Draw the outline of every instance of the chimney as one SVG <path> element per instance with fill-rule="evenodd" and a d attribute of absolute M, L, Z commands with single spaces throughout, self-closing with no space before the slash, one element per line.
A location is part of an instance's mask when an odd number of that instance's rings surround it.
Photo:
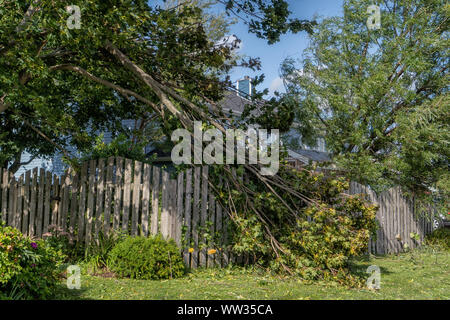
<path fill-rule="evenodd" d="M 236 87 L 238 96 L 248 99 L 250 99 L 252 94 L 252 81 L 250 77 L 248 76 L 246 76 L 242 79 L 237 81 L 236 83 Z"/>

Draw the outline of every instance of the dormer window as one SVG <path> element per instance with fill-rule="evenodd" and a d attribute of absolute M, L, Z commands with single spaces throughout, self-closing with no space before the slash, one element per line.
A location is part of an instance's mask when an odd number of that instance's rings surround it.
<path fill-rule="evenodd" d="M 252 91 L 252 85 L 250 77 L 247 76 L 243 78 L 245 79 L 239 80 L 237 81 L 236 86 L 238 96 L 239 96 L 246 99 L 251 99 Z"/>

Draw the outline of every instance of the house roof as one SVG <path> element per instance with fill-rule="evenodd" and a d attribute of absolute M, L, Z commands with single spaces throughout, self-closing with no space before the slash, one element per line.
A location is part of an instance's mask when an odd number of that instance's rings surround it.
<path fill-rule="evenodd" d="M 230 90 L 225 93 L 225 97 L 224 98 L 220 103 L 223 110 L 224 111 L 228 113 L 231 112 L 235 115 L 241 115 L 243 112 L 246 105 L 251 104 L 251 101 L 242 97 L 238 95 L 237 91 L 234 91 Z"/>

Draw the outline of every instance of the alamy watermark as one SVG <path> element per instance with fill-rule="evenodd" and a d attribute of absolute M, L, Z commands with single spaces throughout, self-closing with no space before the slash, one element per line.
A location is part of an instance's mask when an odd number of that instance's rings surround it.
<path fill-rule="evenodd" d="M 66 7 L 66 11 L 71 15 L 67 20 L 67 25 L 68 29 L 72 30 L 73 29 L 81 29 L 81 10 L 79 6 L 75 5 L 71 5 Z"/>
<path fill-rule="evenodd" d="M 71 15 L 67 20 L 67 26 L 69 30 L 77 29 L 81 29 L 81 10 L 79 6 L 75 5 L 70 5 L 66 7 L 66 11 Z M 381 10 L 379 6 L 375 5 L 370 5 L 367 9 L 367 11 L 370 15 L 367 20 L 367 26 L 369 30 L 379 30 L 381 27 Z"/>
<path fill-rule="evenodd" d="M 367 11 L 370 15 L 367 20 L 367 26 L 369 30 L 379 30 L 381 27 L 381 10 L 379 6 L 375 5 L 370 5 L 367 10 Z"/>
<path fill-rule="evenodd" d="M 381 272 L 380 267 L 375 265 L 372 265 L 367 268 L 366 273 L 370 274 L 369 278 L 367 279 L 366 284 L 369 289 L 373 289 L 378 290 L 381 288 Z"/>
<path fill-rule="evenodd" d="M 70 265 L 67 269 L 67 288 L 73 290 L 73 289 L 77 289 L 77 290 L 81 289 L 81 271 L 79 266 L 77 265 Z"/>
<path fill-rule="evenodd" d="M 192 133 L 185 129 L 178 129 L 173 132 L 171 138 L 172 142 L 178 142 L 172 150 L 171 157 L 172 161 L 176 164 L 192 164 L 192 150 L 194 151 L 194 164 L 246 164 L 246 159 L 248 159 L 248 164 L 258 164 L 262 165 L 260 172 L 263 175 L 275 175 L 279 169 L 279 157 L 280 137 L 278 129 L 272 129 L 269 135 L 267 129 L 257 129 L 249 128 L 246 132 L 239 129 L 228 129 L 225 133 L 225 140 L 222 132 L 217 129 L 211 129 L 203 130 L 202 122 L 196 121 L 194 124 L 194 133 L 192 138 Z M 204 142 L 210 143 L 203 149 Z M 192 149 L 192 140 L 194 145 Z"/>

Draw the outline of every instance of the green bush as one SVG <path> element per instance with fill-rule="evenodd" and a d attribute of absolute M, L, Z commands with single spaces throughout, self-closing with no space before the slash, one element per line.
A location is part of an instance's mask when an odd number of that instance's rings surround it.
<path fill-rule="evenodd" d="M 429 234 L 426 238 L 426 244 L 434 246 L 437 246 L 446 250 L 450 250 L 450 229 L 446 228 L 440 228 Z"/>
<path fill-rule="evenodd" d="M 34 241 L 27 237 L 23 236 L 19 230 L 11 227 L 5 227 L 4 223 L 0 222 L 0 299 L 45 299 L 52 296 L 57 285 L 61 278 L 61 273 L 60 268 L 65 258 L 62 252 L 55 249 L 42 240 Z"/>
<path fill-rule="evenodd" d="M 160 235 L 153 237 L 128 237 L 113 248 L 109 255 L 108 264 L 109 269 L 122 277 L 128 277 L 136 279 L 164 279 L 180 277 L 185 273 L 185 267 L 179 249 L 173 240 L 166 241 Z"/>
<path fill-rule="evenodd" d="M 76 263 L 82 259 L 85 251 L 84 244 L 81 242 L 76 241 L 73 234 L 64 231 L 60 226 L 54 225 L 49 225 L 48 228 L 49 232 L 43 234 L 43 239 L 44 237 L 46 243 L 52 247 L 57 251 L 61 251 L 65 256 L 65 262 L 70 263 Z"/>
<path fill-rule="evenodd" d="M 95 274 L 99 271 L 106 269 L 107 267 L 108 256 L 117 243 L 119 243 L 126 238 L 127 235 L 124 232 L 113 230 L 108 234 L 104 234 L 103 232 L 99 232 L 97 240 L 95 240 L 86 248 L 84 261 L 85 263 L 87 273 Z"/>
<path fill-rule="evenodd" d="M 256 210 L 249 210 L 247 196 L 238 190 L 232 190 L 232 204 L 227 198 L 227 190 L 221 192 L 221 200 L 228 206 L 236 207 L 236 215 L 233 219 L 231 246 L 236 254 L 249 254 L 262 267 L 277 273 L 293 275 L 309 280 L 330 280 L 354 286 L 364 285 L 365 278 L 356 279 L 349 268 L 351 259 L 367 252 L 369 237 L 375 235 L 376 227 L 376 205 L 369 203 L 360 195 L 346 195 L 349 185 L 347 180 L 331 172 L 319 173 L 314 168 L 299 170 L 281 167 L 279 173 L 280 178 L 291 183 L 291 188 L 306 200 L 295 199 L 282 189 L 275 189 L 276 193 L 269 191 L 257 181 L 250 180 L 246 186 L 255 192 L 253 205 Z M 261 215 L 272 224 L 261 223 Z M 290 210 L 283 204 L 291 204 Z"/>

